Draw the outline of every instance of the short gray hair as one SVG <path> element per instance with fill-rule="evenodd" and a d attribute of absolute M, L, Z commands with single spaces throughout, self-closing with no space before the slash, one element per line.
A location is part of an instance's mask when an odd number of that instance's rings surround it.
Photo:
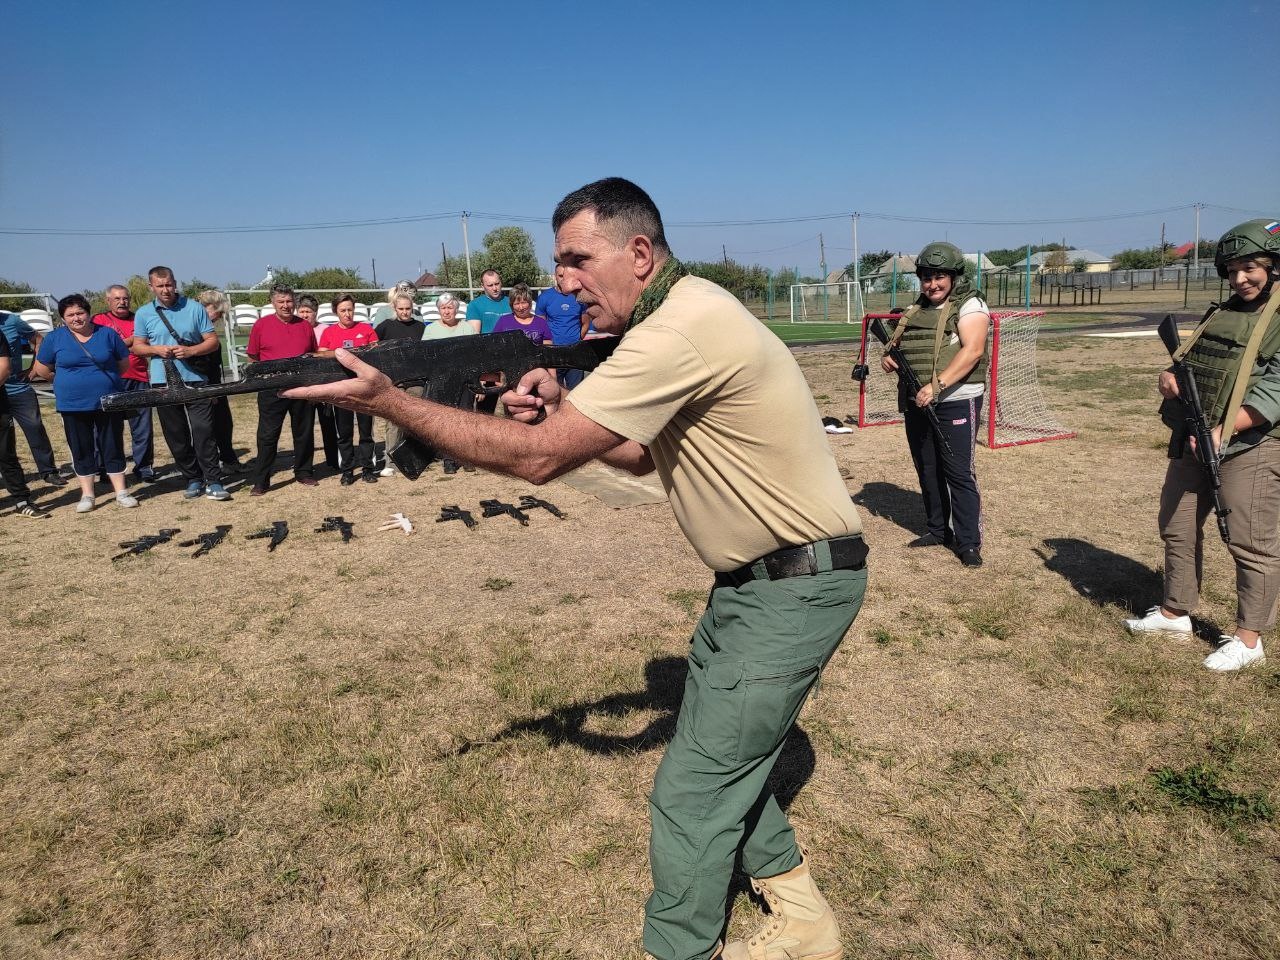
<path fill-rule="evenodd" d="M 444 292 L 435 301 L 437 308 L 450 303 L 458 303 L 459 301 L 457 297 L 453 294 L 448 292 Z"/>

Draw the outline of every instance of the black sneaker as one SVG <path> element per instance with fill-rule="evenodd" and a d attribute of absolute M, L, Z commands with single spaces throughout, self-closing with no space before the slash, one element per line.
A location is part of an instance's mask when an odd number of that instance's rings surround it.
<path fill-rule="evenodd" d="M 378 482 L 378 473 L 371 467 L 365 467 L 361 478 L 363 482 L 372 484 Z"/>
<path fill-rule="evenodd" d="M 908 548 L 922 548 L 939 546 L 952 547 L 952 538 L 949 534 L 939 537 L 931 533 L 926 534 L 911 541 L 907 545 Z"/>
<path fill-rule="evenodd" d="M 348 470 L 343 472 L 339 483 L 344 486 L 353 485 L 356 481 L 356 479 L 353 471 Z"/>
<path fill-rule="evenodd" d="M 66 486 L 68 480 L 64 478 L 56 471 L 52 471 L 42 475 L 42 480 L 51 486 L 58 488 Z"/>
<path fill-rule="evenodd" d="M 970 549 L 959 552 L 959 558 L 964 567 L 977 568 L 983 566 L 983 560 L 978 549 Z"/>
<path fill-rule="evenodd" d="M 32 519 L 48 519 L 51 517 L 50 513 L 37 505 L 29 501 L 24 501 L 17 504 L 15 508 L 15 514 L 22 517 Z"/>

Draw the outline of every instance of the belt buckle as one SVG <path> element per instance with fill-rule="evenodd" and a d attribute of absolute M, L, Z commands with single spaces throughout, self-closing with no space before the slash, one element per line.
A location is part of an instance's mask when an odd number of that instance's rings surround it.
<path fill-rule="evenodd" d="M 809 565 L 809 575 L 814 575 L 819 573 L 814 544 L 811 542 L 804 545 L 804 553 Z"/>

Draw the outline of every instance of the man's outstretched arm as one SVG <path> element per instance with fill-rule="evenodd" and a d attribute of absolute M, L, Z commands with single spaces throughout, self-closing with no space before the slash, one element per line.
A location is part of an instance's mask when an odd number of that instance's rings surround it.
<path fill-rule="evenodd" d="M 597 457 L 631 472 L 647 472 L 644 467 L 649 458 L 645 448 L 597 424 L 567 403 L 536 401 L 510 419 L 502 419 L 420 399 L 395 388 L 390 378 L 345 350 L 338 350 L 335 357 L 356 376 L 340 382 L 283 391 L 284 397 L 329 403 L 391 420 L 444 453 L 469 464 L 542 484 Z M 548 411 L 542 422 L 529 422 L 540 408 Z M 535 370 L 524 379 L 531 382 L 538 377 Z"/>

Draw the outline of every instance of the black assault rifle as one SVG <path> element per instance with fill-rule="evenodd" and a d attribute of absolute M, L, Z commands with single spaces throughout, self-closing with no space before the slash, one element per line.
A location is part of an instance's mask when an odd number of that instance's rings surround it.
<path fill-rule="evenodd" d="M 1214 511 L 1221 538 L 1226 545 L 1231 543 L 1226 516 L 1232 511 L 1223 502 L 1221 489 L 1220 455 L 1213 442 L 1212 427 L 1207 421 L 1195 381 L 1189 367 L 1181 360 L 1174 360 L 1171 366 L 1179 391 L 1178 400 L 1182 409 L 1184 424 L 1174 428 L 1167 454 L 1172 459 L 1180 458 L 1188 435 L 1195 438 L 1196 454 L 1209 478 Z M 1172 314 L 1167 314 L 1158 326 L 1159 336 L 1172 357 L 1180 348 L 1180 336 Z"/>
<path fill-rule="evenodd" d="M 886 346 L 888 356 L 895 361 L 900 381 L 910 394 L 908 402 L 914 403 L 914 398 L 923 388 L 923 384 L 912 368 L 898 345 L 889 346 L 890 337 L 881 318 L 873 318 L 868 321 L 868 328 L 880 343 Z M 928 418 L 941 444 L 949 456 L 953 455 L 953 451 L 942 429 L 934 403 L 924 406 L 923 411 Z"/>
<path fill-rule="evenodd" d="M 611 354 L 619 340 L 613 337 L 593 338 L 568 346 L 536 345 L 519 331 L 432 341 L 401 339 L 353 349 L 353 353 L 388 376 L 398 386 L 423 386 L 426 399 L 469 410 L 476 395 L 492 396 L 513 388 L 528 371 L 542 367 L 592 371 Z M 152 406 L 190 403 L 222 396 L 331 383 L 354 377 L 336 358 L 305 356 L 248 364 L 241 379 L 216 385 L 189 385 L 183 382 L 174 362 L 165 358 L 166 384 L 160 387 L 106 395 L 102 400 L 103 411 L 131 411 Z M 417 479 L 435 457 L 434 449 L 406 432 L 400 444 L 388 454 L 405 477 Z M 483 382 L 494 378 L 488 374 L 502 374 L 497 385 Z"/>

